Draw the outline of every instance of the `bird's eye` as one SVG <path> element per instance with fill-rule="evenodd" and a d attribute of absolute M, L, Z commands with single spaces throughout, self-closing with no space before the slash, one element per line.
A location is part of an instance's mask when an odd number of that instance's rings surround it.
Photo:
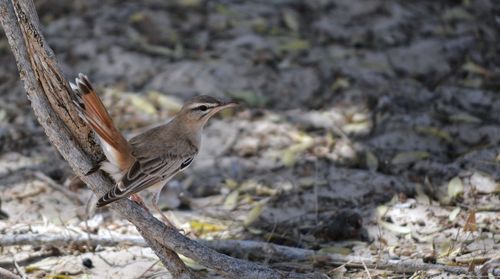
<path fill-rule="evenodd" d="M 208 109 L 209 108 L 205 105 L 202 105 L 196 108 L 199 110 L 202 111 L 207 111 Z"/>

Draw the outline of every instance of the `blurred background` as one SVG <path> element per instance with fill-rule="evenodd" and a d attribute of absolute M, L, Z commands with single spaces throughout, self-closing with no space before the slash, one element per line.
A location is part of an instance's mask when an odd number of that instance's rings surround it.
<path fill-rule="evenodd" d="M 458 265 L 482 264 L 499 256 L 500 104 L 500 4 L 489 0 L 435 1 L 363 1 L 335 0 L 215 1 L 191 0 L 161 1 L 71 1 L 35 0 L 45 37 L 69 80 L 82 71 L 94 84 L 118 126 L 128 137 L 169 120 L 188 98 L 201 94 L 240 100 L 245 105 L 211 120 L 205 132 L 201 153 L 192 167 L 172 180 L 159 201 L 179 226 L 196 239 L 252 239 L 346 255 Z M 78 179 L 50 143 L 33 115 L 3 31 L 0 38 L 0 229 L 3 235 L 30 232 L 48 234 L 77 233 L 138 235 L 133 227 L 106 208 L 95 210 L 95 197 Z M 0 267 L 13 268 L 12 258 L 33 278 L 61 274 L 76 278 L 129 278 L 167 276 L 150 249 L 133 246 L 105 247 L 68 247 L 11 246 L 0 251 Z M 265 260 L 281 268 L 306 272 L 319 271 L 329 275 L 367 276 L 363 268 L 282 263 Z M 212 277 L 212 272 L 190 262 L 203 276 Z M 399 275 L 391 270 L 373 270 L 373 274 Z"/>

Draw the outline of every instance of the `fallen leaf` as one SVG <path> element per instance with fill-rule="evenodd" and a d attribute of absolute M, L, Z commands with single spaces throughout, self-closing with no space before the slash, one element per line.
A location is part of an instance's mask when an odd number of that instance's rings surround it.
<path fill-rule="evenodd" d="M 416 184 L 416 189 L 415 189 L 417 194 L 416 197 L 416 201 L 422 204 L 424 204 L 428 205 L 431 203 L 431 199 L 426 195 L 423 189 L 423 187 L 420 183 Z"/>
<path fill-rule="evenodd" d="M 227 196 L 224 202 L 224 209 L 231 211 L 235 209 L 238 203 L 239 193 L 239 191 L 238 190 L 234 190 L 228 195 Z"/>
<path fill-rule="evenodd" d="M 456 20 L 462 21 L 466 21 L 471 19 L 474 18 L 470 13 L 461 6 L 459 6 L 448 9 L 447 8 L 443 14 L 443 19 L 447 21 Z"/>
<path fill-rule="evenodd" d="M 252 22 L 252 26 L 253 30 L 257 33 L 265 33 L 268 29 L 268 23 L 265 18 L 259 17 L 257 18 L 255 18 Z"/>
<path fill-rule="evenodd" d="M 256 204 L 248 214 L 245 219 L 243 223 L 245 227 L 248 227 L 249 226 L 257 220 L 261 214 L 264 208 L 265 204 L 265 202 L 257 202 Z"/>
<path fill-rule="evenodd" d="M 329 184 L 327 183 L 329 182 L 323 179 L 319 179 L 316 177 L 303 177 L 298 180 L 299 187 L 300 186 L 307 189 L 308 188 L 310 188 L 316 185 L 317 186 L 321 186 Z"/>
<path fill-rule="evenodd" d="M 284 43 L 280 46 L 279 50 L 282 51 L 294 52 L 308 49 L 310 48 L 310 44 L 309 41 L 300 39 L 294 39 Z"/>
<path fill-rule="evenodd" d="M 444 140 L 449 143 L 451 143 L 454 141 L 450 134 L 447 132 L 437 128 L 433 127 L 416 127 L 415 130 L 418 133 L 422 134 L 439 138 Z"/>
<path fill-rule="evenodd" d="M 295 32 L 297 32 L 299 29 L 299 22 L 297 18 L 297 14 L 292 10 L 288 9 L 285 9 L 283 13 L 283 20 L 286 26 L 291 30 Z"/>
<path fill-rule="evenodd" d="M 190 222 L 190 226 L 193 231 L 198 235 L 200 235 L 206 233 L 216 232 L 221 231 L 227 229 L 227 227 L 222 225 L 214 224 L 209 223 L 196 220 L 191 220 Z"/>
<path fill-rule="evenodd" d="M 377 207 L 377 210 L 376 208 L 378 218 L 381 218 L 388 212 L 389 208 L 389 207 L 385 205 L 381 205 Z"/>
<path fill-rule="evenodd" d="M 487 78 L 489 78 L 493 76 L 492 72 L 481 66 L 471 61 L 467 61 L 462 67 L 462 69 L 468 72 L 481 75 Z"/>
<path fill-rule="evenodd" d="M 128 94 L 128 97 L 132 105 L 138 109 L 141 110 L 146 113 L 151 115 L 155 115 L 157 111 L 155 107 L 147 100 L 142 96 L 140 96 L 136 94 Z"/>
<path fill-rule="evenodd" d="M 372 151 L 367 150 L 365 154 L 366 158 L 365 156 L 366 164 L 367 166 L 370 171 L 376 171 L 378 168 L 378 160 L 374 153 L 370 152 Z"/>
<path fill-rule="evenodd" d="M 449 116 L 448 119 L 454 122 L 459 122 L 473 124 L 478 124 L 482 123 L 482 120 L 481 119 L 467 113 L 463 112 L 459 113 L 457 113 Z"/>
<path fill-rule="evenodd" d="M 184 256 L 180 254 L 179 253 L 179 258 L 190 268 L 196 271 L 200 271 L 208 269 L 207 268 L 199 264 L 195 261 L 190 258 Z"/>
<path fill-rule="evenodd" d="M 454 208 L 449 215 L 449 221 L 453 222 L 459 214 L 461 210 L 459 207 Z"/>
<path fill-rule="evenodd" d="M 423 151 L 411 151 L 407 152 L 403 152 L 396 154 L 396 156 L 392 159 L 391 164 L 396 165 L 402 164 L 406 164 L 421 160 L 428 158 L 431 155 L 427 152 Z"/>
<path fill-rule="evenodd" d="M 364 120 L 366 121 L 362 121 L 350 123 L 344 125 L 340 128 L 347 134 L 364 134 L 369 133 L 372 127 L 372 123 L 371 120 Z"/>
<path fill-rule="evenodd" d="M 469 210 L 466 221 L 465 225 L 464 223 L 463 231 L 468 231 L 473 232 L 477 231 L 477 227 L 475 211 L 476 210 L 473 209 Z"/>
<path fill-rule="evenodd" d="M 452 240 L 448 240 L 441 243 L 440 242 L 439 249 L 439 258 L 446 257 L 453 257 L 457 256 L 460 252 L 461 250 L 460 245 L 454 245 L 454 243 Z"/>
<path fill-rule="evenodd" d="M 284 151 L 281 157 L 281 162 L 287 167 L 291 167 L 296 163 L 298 155 L 300 154 L 289 149 Z"/>
<path fill-rule="evenodd" d="M 232 179 L 226 179 L 225 182 L 225 186 L 229 188 L 230 189 L 236 189 L 238 186 L 238 182 L 236 180 Z"/>
<path fill-rule="evenodd" d="M 464 189 L 464 187 L 461 179 L 457 176 L 450 180 L 448 184 L 448 198 L 451 200 L 455 199 L 455 198 L 463 193 Z"/>
<path fill-rule="evenodd" d="M 330 88 L 331 88 L 332 91 L 335 91 L 348 88 L 350 87 L 350 82 L 348 78 L 340 77 L 338 77 L 333 83 Z"/>
<path fill-rule="evenodd" d="M 383 221 L 379 221 L 380 225 L 385 228 L 398 234 L 407 234 L 411 233 L 411 228 L 409 227 L 401 226 Z"/>
<path fill-rule="evenodd" d="M 296 162 L 299 155 L 300 155 L 314 144 L 314 142 L 313 138 L 305 134 L 301 134 L 299 135 L 295 135 L 295 140 L 299 142 L 282 151 L 281 160 L 282 163 L 287 167 L 292 167 Z"/>

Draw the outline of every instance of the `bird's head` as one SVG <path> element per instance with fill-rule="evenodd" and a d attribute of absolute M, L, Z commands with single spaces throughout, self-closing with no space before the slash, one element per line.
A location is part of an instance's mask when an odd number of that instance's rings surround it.
<path fill-rule="evenodd" d="M 211 117 L 218 112 L 224 109 L 232 107 L 237 106 L 237 103 L 232 101 L 222 101 L 216 98 L 209 96 L 205 95 L 201 95 L 193 98 L 186 102 L 178 114 L 177 118 L 182 120 L 184 123 L 193 128 L 202 128 Z"/>

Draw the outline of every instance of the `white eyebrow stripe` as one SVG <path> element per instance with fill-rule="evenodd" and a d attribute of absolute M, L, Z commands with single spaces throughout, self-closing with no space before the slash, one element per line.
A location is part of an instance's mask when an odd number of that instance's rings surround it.
<path fill-rule="evenodd" d="M 193 109 L 200 106 L 204 105 L 208 107 L 208 108 L 212 108 L 217 106 L 217 104 L 209 103 L 194 103 L 188 106 L 189 109 Z"/>

